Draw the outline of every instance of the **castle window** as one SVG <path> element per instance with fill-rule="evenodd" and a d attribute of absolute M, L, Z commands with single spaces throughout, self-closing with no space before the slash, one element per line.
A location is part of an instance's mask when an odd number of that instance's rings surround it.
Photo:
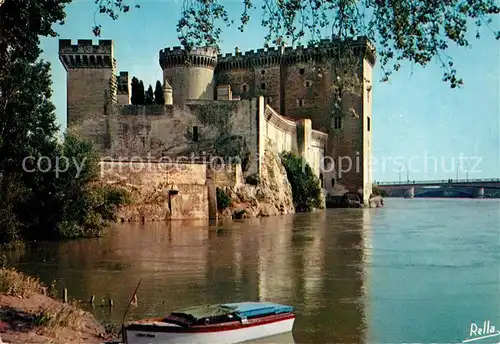
<path fill-rule="evenodd" d="M 311 85 L 311 83 L 308 79 L 305 83 L 305 87 L 310 87 Z"/>
<path fill-rule="evenodd" d="M 323 175 L 321 172 L 319 176 L 321 186 L 323 189 L 323 178 L 324 180 Z"/>
<path fill-rule="evenodd" d="M 305 69 L 304 68 L 300 68 L 299 71 L 300 75 L 303 75 L 305 73 Z"/>
<path fill-rule="evenodd" d="M 342 117 L 334 117 L 333 121 L 334 123 L 333 122 L 334 129 L 341 129 L 342 127 Z"/>
<path fill-rule="evenodd" d="M 269 104 L 270 104 L 272 100 L 273 99 L 269 97 L 266 99 L 266 103 Z"/>
<path fill-rule="evenodd" d="M 335 178 L 332 178 L 331 181 L 332 189 L 334 187 L 336 182 Z"/>
<path fill-rule="evenodd" d="M 265 74 L 265 70 L 262 70 L 261 73 L 263 76 Z"/>
<path fill-rule="evenodd" d="M 261 89 L 264 90 L 265 90 L 266 84 L 264 83 L 261 84 Z"/>
<path fill-rule="evenodd" d="M 245 84 L 243 84 L 242 87 L 242 91 L 243 93 L 247 92 L 248 88 L 249 87 Z"/>
<path fill-rule="evenodd" d="M 298 106 L 301 107 L 304 105 L 304 100 L 302 99 L 298 99 Z"/>
<path fill-rule="evenodd" d="M 370 117 L 367 117 L 367 131 L 370 131 L 371 124 L 370 121 Z"/>
<path fill-rule="evenodd" d="M 193 141 L 197 142 L 199 141 L 199 137 L 198 126 L 193 126 Z"/>

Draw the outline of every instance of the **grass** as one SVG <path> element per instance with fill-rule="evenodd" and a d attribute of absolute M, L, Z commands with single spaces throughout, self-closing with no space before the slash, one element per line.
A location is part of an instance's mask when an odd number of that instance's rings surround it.
<path fill-rule="evenodd" d="M 59 302 L 55 299 L 55 295 L 57 288 L 54 282 L 49 288 L 44 287 L 37 278 L 27 276 L 20 272 L 12 268 L 6 268 L 4 267 L 0 269 L 0 294 L 15 297 L 21 299 L 26 299 L 36 295 L 45 295 L 46 298 L 42 299 L 37 303 L 38 307 L 37 311 L 27 313 L 20 309 L 10 309 L 9 314 L 16 315 L 24 314 L 23 318 L 25 325 L 31 328 L 35 328 L 38 334 L 56 337 L 60 328 L 68 328 L 77 331 L 85 329 L 85 312 L 81 309 L 80 302 L 76 301 L 70 301 L 66 303 Z M 3 314 L 4 318 L 8 314 Z"/>
<path fill-rule="evenodd" d="M 26 298 L 31 296 L 36 293 L 40 293 L 43 292 L 43 288 L 41 284 L 37 278 L 30 277 L 23 274 L 19 272 L 14 269 L 4 268 L 0 268 L 0 293 L 9 296 L 13 296 L 22 298 Z"/>

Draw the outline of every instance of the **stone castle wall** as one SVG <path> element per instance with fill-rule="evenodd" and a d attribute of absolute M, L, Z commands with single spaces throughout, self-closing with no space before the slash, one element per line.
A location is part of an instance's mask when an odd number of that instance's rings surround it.
<path fill-rule="evenodd" d="M 314 170 L 319 172 L 319 162 L 325 154 L 333 158 L 348 157 L 354 167 L 339 176 L 338 169 L 322 175 L 328 190 L 339 184 L 352 191 L 362 191 L 366 202 L 371 192 L 372 173 L 369 167 L 371 155 L 371 136 L 368 120 L 371 126 L 371 75 L 375 57 L 373 46 L 364 37 L 350 42 L 355 55 L 360 57 L 360 72 L 365 80 L 358 93 L 346 98 L 342 106 L 346 114 L 339 129 L 332 126 L 332 83 L 336 76 L 332 67 L 338 48 L 338 42 L 323 39 L 318 46 L 279 49 L 275 48 L 217 56 L 211 51 L 201 50 L 187 53 L 178 48 L 160 50 L 160 64 L 164 72 L 164 80 L 173 85 L 174 104 L 162 106 L 126 106 L 130 100 L 130 88 L 123 82 L 129 78 L 127 72 L 115 73 L 116 65 L 112 41 L 102 40 L 96 46 L 89 40 L 79 40 L 76 45 L 67 40 L 60 40 L 59 51 L 61 61 L 68 72 L 68 126 L 70 130 L 92 141 L 101 152 L 108 156 L 136 156 L 171 157 L 213 154 L 221 155 L 216 146 L 226 146 L 226 156 L 243 145 L 250 155 L 250 160 L 242 174 L 260 173 L 267 138 L 271 139 L 276 150 L 288 149 L 304 156 Z M 215 89 L 223 85 L 230 85 L 230 95 L 221 93 L 225 100 L 212 100 L 217 97 Z M 349 115 L 352 108 L 358 116 Z"/>
<path fill-rule="evenodd" d="M 234 151 L 221 152 L 226 146 L 244 146 L 248 149 L 250 156 L 247 173 L 257 173 L 258 147 L 257 137 L 256 106 L 257 100 L 236 102 L 232 101 L 196 101 L 184 106 L 174 105 L 129 106 L 115 107 L 115 113 L 108 118 L 111 148 L 104 153 L 109 156 L 117 157 L 150 156 L 154 158 L 164 157 L 164 161 L 177 161 L 185 163 L 194 158 L 209 160 L 211 155 L 235 157 Z M 219 149 L 219 155 L 213 152 Z M 237 162 L 234 158 L 232 162 Z"/>
<path fill-rule="evenodd" d="M 241 165 L 228 165 L 213 169 L 205 164 L 183 164 L 165 163 L 157 161 L 143 162 L 121 161 L 101 161 L 101 181 L 105 183 L 120 186 L 130 191 L 133 196 L 132 204 L 121 209 L 118 215 L 123 221 L 140 221 L 196 219 L 208 219 L 210 215 L 210 202 L 215 203 L 215 195 L 209 196 L 209 178 L 215 187 L 236 187 L 242 184 Z"/>

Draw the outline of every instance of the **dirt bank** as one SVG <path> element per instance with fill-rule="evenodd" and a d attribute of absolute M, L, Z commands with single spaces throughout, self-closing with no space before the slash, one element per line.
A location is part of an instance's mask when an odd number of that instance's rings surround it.
<path fill-rule="evenodd" d="M 38 281 L 13 270 L 2 268 L 0 272 L 0 336 L 2 343 L 23 344 L 51 344 L 84 343 L 93 344 L 102 343 L 109 339 L 103 326 L 90 314 L 80 309 L 72 303 L 64 303 L 43 294 L 45 289 Z"/>

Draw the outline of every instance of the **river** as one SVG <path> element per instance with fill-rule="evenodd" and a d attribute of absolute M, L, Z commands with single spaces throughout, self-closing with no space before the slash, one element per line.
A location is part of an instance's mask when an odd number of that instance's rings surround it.
<path fill-rule="evenodd" d="M 102 321 L 119 324 L 135 287 L 142 277 L 137 307 L 131 307 L 126 319 L 165 314 L 172 309 L 201 304 L 250 300 L 266 300 L 295 306 L 297 315 L 293 336 L 284 337 L 283 341 L 299 343 L 442 343 L 461 342 L 469 337 L 471 322 L 482 326 L 485 320 L 500 330 L 500 200 L 440 199 L 406 199 L 388 198 L 383 209 L 331 209 L 321 212 L 236 221 L 210 226 L 202 221 L 114 225 L 103 238 L 80 240 L 63 243 L 37 243 L 12 257 L 12 263 L 21 270 L 39 277 L 48 284 L 55 279 L 60 286 L 68 288 L 69 297 L 86 300 L 92 295 L 96 296 L 95 314 Z M 99 305 L 110 297 L 116 305 L 112 310 Z M 499 340 L 499 336 L 478 343 Z"/>

